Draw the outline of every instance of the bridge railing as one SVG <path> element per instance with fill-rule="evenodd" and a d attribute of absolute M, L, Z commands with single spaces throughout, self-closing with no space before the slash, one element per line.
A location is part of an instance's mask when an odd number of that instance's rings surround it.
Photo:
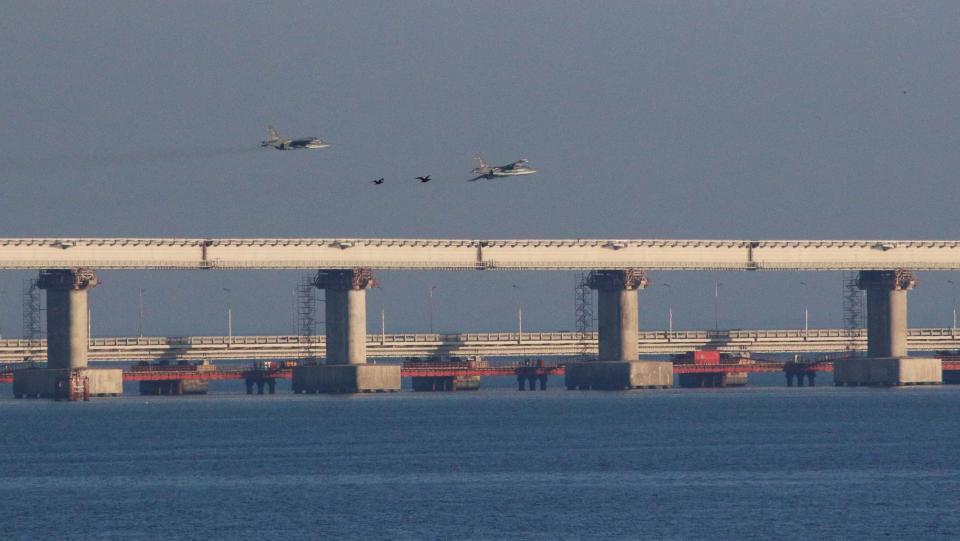
<path fill-rule="evenodd" d="M 268 359 L 322 356 L 326 345 L 324 336 L 302 337 L 294 335 L 242 335 L 238 336 L 150 337 L 111 337 L 95 338 L 90 341 L 89 358 L 96 361 L 141 360 Z M 522 333 L 427 333 L 371 334 L 367 336 L 368 356 L 373 358 L 444 355 L 527 356 L 563 356 L 580 354 L 584 346 L 595 351 L 597 344 L 597 333 L 589 333 L 584 340 L 579 333 L 566 331 L 546 331 Z M 845 329 L 777 329 L 755 330 L 744 329 L 720 331 L 647 331 L 639 333 L 639 350 L 642 355 L 680 353 L 697 349 L 714 349 L 726 352 L 752 351 L 756 353 L 845 351 L 851 344 L 859 351 L 866 348 L 866 332 L 860 329 L 852 338 Z M 960 334 L 951 328 L 917 328 L 908 330 L 908 348 L 914 351 L 960 350 Z M 41 340 L 0 339 L 0 362 L 11 362 L 29 359 L 44 360 L 46 355 L 46 342 Z"/>
<path fill-rule="evenodd" d="M 89 345 L 93 348 L 126 347 L 150 347 L 167 348 L 171 347 L 284 345 L 289 346 L 323 345 L 327 339 L 321 335 L 309 338 L 293 335 L 239 335 L 235 336 L 160 336 L 92 338 Z M 637 334 L 641 341 L 719 341 L 796 340 L 837 339 L 850 337 L 851 333 L 844 329 L 786 329 L 742 330 L 737 329 L 717 331 L 644 331 Z M 565 331 L 527 332 L 520 334 L 513 332 L 427 333 L 367 334 L 367 342 L 374 344 L 441 343 L 447 344 L 491 342 L 551 342 L 564 341 L 579 342 L 583 340 L 581 333 Z M 907 338 L 960 338 L 959 330 L 948 328 L 916 328 L 907 330 Z M 46 340 L 30 340 L 19 338 L 0 339 L 0 349 L 46 349 Z M 866 337 L 866 329 L 855 329 L 852 337 Z M 588 342 L 597 340 L 597 332 L 592 332 L 585 335 Z"/>
<path fill-rule="evenodd" d="M 285 345 L 294 346 L 326 344 L 323 334 L 308 338 L 295 335 L 253 335 L 211 336 L 179 336 L 109 337 L 91 338 L 90 343 L 91 348 L 112 347 L 182 347 L 240 345 L 258 346 Z M 423 333 L 367 334 L 368 343 L 375 344 L 435 343 L 455 344 L 459 343 L 534 342 L 583 341 L 580 333 L 568 331 L 518 332 Z M 840 339 L 850 337 L 850 332 L 844 329 L 770 329 L 762 330 L 680 331 L 643 331 L 638 334 L 640 341 L 734 341 Z M 960 329 L 944 328 L 914 328 L 908 330 L 907 338 L 960 338 Z M 0 349 L 45 349 L 47 340 L 9 339 L 0 339 Z M 597 341 L 597 332 L 592 332 L 585 335 L 586 342 Z M 854 337 L 864 337 L 867 331 L 858 329 L 854 331 Z"/>

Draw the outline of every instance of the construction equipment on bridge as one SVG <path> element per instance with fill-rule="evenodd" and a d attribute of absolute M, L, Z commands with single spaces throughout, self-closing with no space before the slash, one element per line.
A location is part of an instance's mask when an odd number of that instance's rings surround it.
<path fill-rule="evenodd" d="M 297 331 L 303 350 L 302 357 L 306 363 L 316 363 L 317 357 L 314 345 L 318 332 L 317 310 L 319 291 L 314 284 L 315 278 L 312 274 L 304 273 L 301 277 L 296 289 L 298 314 Z"/>
<path fill-rule="evenodd" d="M 22 338 L 28 342 L 28 346 L 24 360 L 30 360 L 34 352 L 34 348 L 40 350 L 43 337 L 43 323 L 42 290 L 38 288 L 38 279 L 27 279 L 22 282 Z"/>
<path fill-rule="evenodd" d="M 858 271 L 844 272 L 843 313 L 844 327 L 848 337 L 848 342 L 846 349 L 848 356 L 854 356 L 858 355 L 857 348 L 857 341 L 862 335 L 864 326 L 863 313 L 863 297 L 864 293 L 858 288 Z"/>
<path fill-rule="evenodd" d="M 590 338 L 594 329 L 595 321 L 593 309 L 594 304 L 593 297 L 593 291 L 589 284 L 590 272 L 581 272 L 575 287 L 575 319 L 576 331 L 581 342 L 581 347 L 576 360 L 585 361 L 590 359 L 593 352 L 592 348 L 588 344 L 588 338 Z"/>

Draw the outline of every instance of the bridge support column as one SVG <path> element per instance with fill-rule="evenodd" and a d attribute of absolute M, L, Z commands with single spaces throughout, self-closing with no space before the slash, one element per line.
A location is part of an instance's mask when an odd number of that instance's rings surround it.
<path fill-rule="evenodd" d="M 911 271 L 900 270 L 896 271 L 860 271 L 858 279 L 858 287 L 867 293 L 867 308 L 868 358 L 896 357 L 903 357 L 907 355 L 907 292 L 916 286 L 916 280 Z"/>
<path fill-rule="evenodd" d="M 314 280 L 315 287 L 325 290 L 326 364 L 366 364 L 366 288 L 377 286 L 371 269 L 356 269 L 354 270 L 339 270 L 319 271 Z"/>
<path fill-rule="evenodd" d="M 859 272 L 858 287 L 867 293 L 867 317 L 868 351 L 866 357 L 839 360 L 834 362 L 834 377 L 836 385 L 866 385 L 883 386 L 929 384 L 939 384 L 942 380 L 941 360 L 933 358 L 921 358 L 907 357 L 907 292 L 915 287 L 917 282 L 912 272 L 908 270 L 884 271 L 871 270 Z"/>
<path fill-rule="evenodd" d="M 64 270 L 41 270 L 37 285 L 41 289 L 46 290 L 46 304 L 48 359 L 47 368 L 83 368 L 87 367 L 89 318 L 88 309 L 88 291 L 100 284 L 95 274 L 90 269 L 80 269 Z"/>
<path fill-rule="evenodd" d="M 313 281 L 314 286 L 325 291 L 326 358 L 325 365 L 294 368 L 293 387 L 304 392 L 345 393 L 398 391 L 400 387 L 400 365 L 366 365 L 366 289 L 376 285 L 372 270 L 365 268 L 340 270 L 320 270 Z"/>
<path fill-rule="evenodd" d="M 56 398 L 58 385 L 63 387 L 71 382 L 83 380 L 90 396 L 114 396 L 122 393 L 122 369 L 87 369 L 89 319 L 88 308 L 88 290 L 99 285 L 99 280 L 90 268 L 41 270 L 39 275 L 38 288 L 46 290 L 47 334 L 47 368 L 22 370 L 15 373 L 14 395 Z"/>
<path fill-rule="evenodd" d="M 673 381 L 672 363 L 656 361 L 639 361 L 638 346 L 638 292 L 650 283 L 642 269 L 627 269 L 623 270 L 601 270 L 590 272 L 589 286 L 598 291 L 598 360 L 589 362 L 572 364 L 566 368 L 565 383 L 568 389 L 604 389 L 609 390 L 670 387 Z"/>

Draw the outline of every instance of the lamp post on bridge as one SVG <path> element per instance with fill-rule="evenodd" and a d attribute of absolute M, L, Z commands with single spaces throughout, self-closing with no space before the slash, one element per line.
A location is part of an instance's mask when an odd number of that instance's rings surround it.
<path fill-rule="evenodd" d="M 378 297 L 380 305 L 380 344 L 383 345 L 385 344 L 385 301 L 383 296 Z M 382 294 L 383 290 L 379 283 L 374 286 L 374 290 Z"/>
<path fill-rule="evenodd" d="M 719 332 L 719 318 L 718 314 L 719 294 L 719 287 L 724 284 L 718 281 L 715 281 L 715 300 L 714 304 L 715 322 L 715 332 Z"/>
<path fill-rule="evenodd" d="M 522 306 L 520 298 L 520 287 L 514 284 L 512 287 L 515 290 L 517 307 L 518 333 L 518 343 L 522 342 Z"/>
<path fill-rule="evenodd" d="M 957 329 L 957 304 L 956 285 L 953 280 L 947 280 L 948 283 L 951 284 L 952 294 L 951 301 L 953 317 L 951 336 L 953 338 L 955 338 Z"/>
<path fill-rule="evenodd" d="M 807 288 L 807 283 L 803 281 L 799 281 L 800 285 L 804 286 L 803 292 L 804 302 L 804 338 L 808 337 L 809 323 L 808 305 Z"/>
<path fill-rule="evenodd" d="M 141 287 L 139 289 L 139 299 L 138 322 L 138 335 L 141 339 L 143 336 L 143 329 L 144 307 L 144 297 L 145 288 Z"/>
<path fill-rule="evenodd" d="M 663 283 L 662 286 L 666 288 L 668 293 L 668 334 L 667 339 L 670 340 L 673 332 L 673 324 L 672 301 L 672 289 L 670 283 Z"/>
<path fill-rule="evenodd" d="M 297 288 L 293 286 L 292 291 L 291 302 L 292 300 L 291 308 L 292 306 L 292 318 L 291 335 L 298 335 L 298 323 Z"/>
<path fill-rule="evenodd" d="M 429 289 L 429 325 L 430 333 L 433 334 L 434 332 L 434 292 L 437 286 L 431 285 Z"/>
<path fill-rule="evenodd" d="M 231 294 L 231 290 L 228 288 L 221 288 L 226 294 L 226 308 L 227 324 L 228 344 L 232 344 L 232 313 Z"/>

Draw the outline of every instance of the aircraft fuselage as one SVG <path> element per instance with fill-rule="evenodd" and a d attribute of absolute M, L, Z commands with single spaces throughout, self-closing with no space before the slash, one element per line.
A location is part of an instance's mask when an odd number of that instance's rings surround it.
<path fill-rule="evenodd" d="M 263 146 L 271 146 L 279 150 L 308 149 L 317 149 L 328 148 L 330 145 L 317 138 L 312 138 L 308 139 L 288 140 L 272 142 L 265 142 Z"/>
<path fill-rule="evenodd" d="M 500 169 L 493 171 L 489 174 L 496 177 L 519 176 L 537 173 L 536 169 L 526 168 L 525 169 L 507 170 Z"/>

